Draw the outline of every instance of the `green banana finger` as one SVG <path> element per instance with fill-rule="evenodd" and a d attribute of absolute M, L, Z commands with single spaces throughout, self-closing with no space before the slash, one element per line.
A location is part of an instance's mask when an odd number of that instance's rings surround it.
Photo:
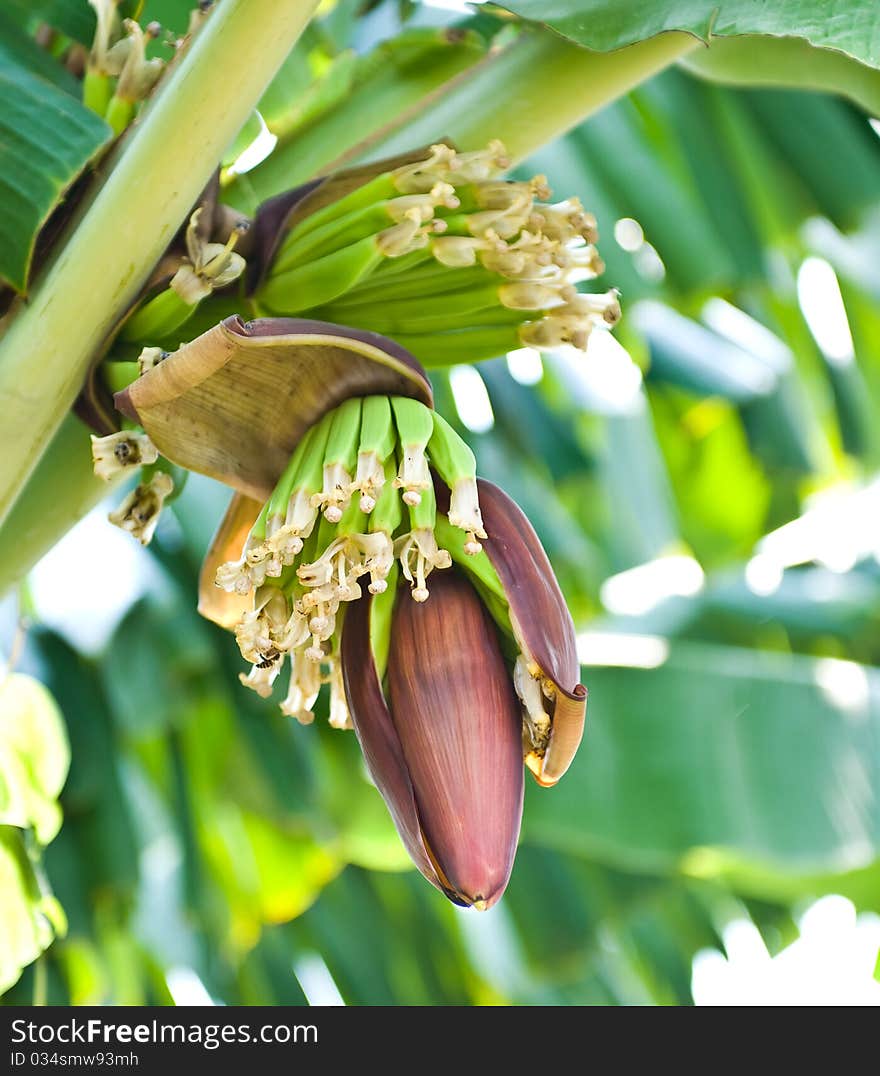
<path fill-rule="evenodd" d="M 258 543 L 263 541 L 266 536 L 266 527 L 269 510 L 269 502 L 267 501 L 263 506 L 259 515 L 252 526 L 248 538 L 245 543 L 245 549 L 251 548 Z"/>
<path fill-rule="evenodd" d="M 420 402 L 406 397 L 394 396 L 390 400 L 401 445 L 406 449 L 410 446 L 426 446 L 433 432 L 434 427 L 432 411 Z"/>
<path fill-rule="evenodd" d="M 406 273 L 390 278 L 378 270 L 344 297 L 341 301 L 346 307 L 372 303 L 381 305 L 387 302 L 397 304 L 402 300 L 427 297 L 454 292 L 461 292 L 494 282 L 497 288 L 501 278 L 478 265 L 470 268 L 449 267 L 435 262 L 418 264 Z M 387 264 L 393 265 L 397 259 L 390 259 Z"/>
<path fill-rule="evenodd" d="M 423 271 L 432 267 L 436 262 L 428 245 L 395 258 L 385 260 L 375 269 L 376 283 L 378 287 L 381 281 L 389 281 L 393 278 L 406 278 L 416 269 Z M 366 282 L 366 286 L 370 286 L 373 282 L 372 277 Z"/>
<path fill-rule="evenodd" d="M 390 401 L 386 396 L 370 396 L 362 400 L 362 416 L 358 454 L 373 453 L 382 462 L 391 454 L 396 442 L 396 433 Z"/>
<path fill-rule="evenodd" d="M 116 136 L 121 134 L 130 124 L 134 116 L 135 102 L 129 99 L 114 94 L 108 102 L 104 117 Z"/>
<path fill-rule="evenodd" d="M 195 311 L 198 304 L 187 304 L 174 289 L 169 287 L 135 311 L 122 327 L 118 339 L 123 342 L 149 342 L 169 336 L 183 326 Z"/>
<path fill-rule="evenodd" d="M 432 412 L 424 405 L 414 400 L 402 397 L 391 397 L 391 403 L 398 432 L 401 459 L 398 475 L 394 482 L 395 487 L 404 491 L 402 496 L 405 503 L 411 506 L 418 505 L 423 491 L 433 489 L 425 453 L 425 449 L 433 431 Z"/>
<path fill-rule="evenodd" d="M 289 234 L 300 239 L 331 222 L 358 210 L 393 197 L 399 193 L 392 179 L 392 174 L 386 172 L 377 176 L 353 190 L 343 197 L 320 208 L 295 225 Z"/>
<path fill-rule="evenodd" d="M 294 489 L 310 490 L 316 492 L 321 488 L 323 463 L 333 421 L 334 413 L 331 411 L 324 415 L 320 421 L 309 431 L 313 438 L 303 459 L 295 481 Z"/>
<path fill-rule="evenodd" d="M 293 315 L 312 308 L 328 304 L 351 289 L 358 281 L 368 275 L 385 257 L 381 251 L 374 236 L 369 236 L 363 240 L 308 263 L 276 275 L 272 274 L 255 297 L 260 306 L 273 313 L 283 315 Z"/>
<path fill-rule="evenodd" d="M 448 520 L 451 525 L 465 532 L 464 552 L 471 556 L 479 553 L 482 548 L 478 540 L 487 538 L 480 511 L 475 458 L 470 448 L 441 416 L 434 412 L 434 434 L 428 445 L 428 452 L 431 463 L 450 490 L 450 502 L 448 512 Z"/>
<path fill-rule="evenodd" d="M 433 433 L 428 443 L 427 450 L 430 461 L 444 482 L 452 489 L 463 480 L 475 481 L 476 477 L 476 462 L 473 452 L 453 428 L 436 410 L 433 414 Z"/>
<path fill-rule="evenodd" d="M 521 311 L 515 311 L 502 307 L 487 307 L 469 314 L 451 315 L 438 314 L 430 317 L 399 318 L 392 303 L 384 309 L 366 306 L 343 309 L 333 305 L 322 308 L 319 312 L 321 319 L 354 327 L 368 328 L 397 340 L 402 336 L 407 336 L 443 334 L 456 331 L 464 331 L 478 327 L 485 328 L 510 326 L 516 329 L 530 318 Z M 457 361 L 471 361 L 469 356 L 465 356 Z"/>
<path fill-rule="evenodd" d="M 502 584 L 486 553 L 469 554 L 465 551 L 466 538 L 463 532 L 449 523 L 446 518 L 438 514 L 435 524 L 435 536 L 439 546 L 449 551 L 455 564 L 465 570 L 486 604 L 496 624 L 512 639 L 514 638 L 510 618 L 508 601 Z"/>
<path fill-rule="evenodd" d="M 352 487 L 360 492 L 360 509 L 368 513 L 372 511 L 385 482 L 384 471 L 384 462 L 393 452 L 396 442 L 396 429 L 389 399 L 383 396 L 371 396 L 362 401 L 362 416 L 355 479 Z"/>
<path fill-rule="evenodd" d="M 385 461 L 384 472 L 384 483 L 376 500 L 375 506 L 369 516 L 369 533 L 375 533 L 384 532 L 390 536 L 394 535 L 402 520 L 402 506 L 400 497 L 394 483 L 397 470 L 396 458 L 393 454 Z"/>
<path fill-rule="evenodd" d="M 329 221 L 322 226 L 311 230 L 306 236 L 300 236 L 296 230 L 290 233 L 282 245 L 272 267 L 273 274 L 285 272 L 308 261 L 327 255 L 377 233 L 388 227 L 393 221 L 385 202 L 364 207 L 346 215 Z"/>
<path fill-rule="evenodd" d="M 284 564 L 290 564 L 301 551 L 304 543 L 316 530 L 318 511 L 313 502 L 322 487 L 323 458 L 332 422 L 332 412 L 324 416 L 300 441 L 282 477 L 267 504 L 271 526 L 270 548 L 272 552 Z"/>
<path fill-rule="evenodd" d="M 387 589 L 374 595 L 371 600 L 370 613 L 370 644 L 378 677 L 380 681 L 384 678 L 387 667 L 390 645 L 392 616 L 397 595 L 397 587 L 399 576 L 399 569 L 395 561 L 387 575 Z"/>
<path fill-rule="evenodd" d="M 113 92 L 113 81 L 109 76 L 94 68 L 88 66 L 83 77 L 83 104 L 100 116 L 104 116 L 110 103 Z"/>
<path fill-rule="evenodd" d="M 300 471 L 312 450 L 316 438 L 317 427 L 311 427 L 297 445 L 290 459 L 269 500 L 269 518 L 285 517 L 290 498 Z"/>
<path fill-rule="evenodd" d="M 465 362 L 476 362 L 497 357 L 523 346 L 516 326 L 477 326 L 443 333 L 395 333 L 394 340 L 411 353 L 424 365 L 431 367 L 447 366 Z"/>
<path fill-rule="evenodd" d="M 101 379 L 109 391 L 114 394 L 123 390 L 139 377 L 141 373 L 139 362 L 134 361 L 104 361 L 100 367 L 100 373 Z"/>
<path fill-rule="evenodd" d="M 442 514 L 438 514 L 435 525 L 435 535 L 439 545 L 449 550 L 454 562 L 466 569 L 473 579 L 506 606 L 507 600 L 503 585 L 486 553 L 468 554 L 465 550 L 465 538 L 461 531 L 453 526 Z"/>
<path fill-rule="evenodd" d="M 326 415 L 314 426 L 309 429 L 297 446 L 269 501 L 269 518 L 285 517 L 289 503 L 297 491 L 304 491 L 313 495 L 321 489 L 323 461 L 332 424 L 333 412 Z"/>
<path fill-rule="evenodd" d="M 324 467 L 338 463 L 350 473 L 354 470 L 358 448 L 361 425 L 362 398 L 354 397 L 345 401 L 335 409 L 324 458 Z"/>
<path fill-rule="evenodd" d="M 482 280 L 477 287 L 468 287 L 465 281 L 462 287 L 447 291 L 428 291 L 424 294 L 408 297 L 393 293 L 375 295 L 375 312 L 379 314 L 384 312 L 396 320 L 428 320 L 445 316 L 448 321 L 464 316 L 476 314 L 487 309 L 497 309 L 500 305 L 498 285 L 493 283 L 484 271 Z M 347 297 L 345 303 L 334 304 L 340 309 L 348 306 Z"/>
<path fill-rule="evenodd" d="M 351 499 L 353 473 L 355 468 L 361 420 L 361 398 L 352 398 L 343 402 L 332 414 L 330 432 L 324 454 L 321 492 L 312 497 L 312 504 L 320 510 L 328 521 L 334 524 L 339 522 Z"/>
<path fill-rule="evenodd" d="M 409 506 L 411 529 L 412 531 L 423 529 L 434 531 L 437 515 L 436 500 L 433 485 L 429 484 L 427 488 L 420 490 L 420 498 L 418 502 Z"/>

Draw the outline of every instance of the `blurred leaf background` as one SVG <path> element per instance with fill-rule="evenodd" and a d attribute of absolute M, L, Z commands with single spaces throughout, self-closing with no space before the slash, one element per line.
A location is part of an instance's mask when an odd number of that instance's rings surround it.
<path fill-rule="evenodd" d="M 17 667 L 47 684 L 64 716 L 65 733 L 39 688 L 23 677 L 5 681 L 0 703 L 32 732 L 16 741 L 22 779 L 0 771 L 1 933 L 14 919 L 26 943 L 4 946 L 0 982 L 9 1002 L 168 1004 L 193 973 L 211 997 L 228 1004 L 302 1004 L 315 975 L 329 976 L 348 1005 L 690 1003 L 693 954 L 717 947 L 731 918 L 751 918 L 772 954 L 796 937 L 795 913 L 821 894 L 843 893 L 861 910 L 880 912 L 880 434 L 880 131 L 850 102 L 810 91 L 723 88 L 674 67 L 539 152 L 521 171 L 547 173 L 558 196 L 577 194 L 599 220 L 607 284 L 621 288 L 625 319 L 614 337 L 596 333 L 587 356 L 521 354 L 433 375 L 439 408 L 473 444 L 482 474 L 504 486 L 530 515 L 551 557 L 575 615 L 590 702 L 587 738 L 575 765 L 557 790 L 528 789 L 521 849 L 506 899 L 486 918 L 455 911 L 414 873 L 363 767 L 354 735 L 296 725 L 237 684 L 240 662 L 234 641 L 197 617 L 194 600 L 199 562 L 227 496 L 218 485 L 192 479 L 144 558 L 149 584 L 97 655 L 77 634 L 40 625 L 25 588 L 21 606 L 32 623 Z M 342 0 L 305 35 L 260 107 L 277 149 L 246 176 L 227 175 L 227 198 L 244 207 L 280 191 L 392 121 L 476 61 L 510 24 L 495 15 Z M 70 771 L 61 793 L 62 828 L 53 814 L 70 743 Z M 95 595 L 119 582 L 92 569 Z M 171 25 L 180 5 L 156 3 L 157 15 Z"/>

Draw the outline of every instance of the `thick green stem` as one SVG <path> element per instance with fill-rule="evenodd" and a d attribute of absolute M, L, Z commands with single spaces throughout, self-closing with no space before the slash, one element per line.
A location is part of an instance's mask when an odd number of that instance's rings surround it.
<path fill-rule="evenodd" d="M 698 46 L 695 37 L 673 31 L 610 53 L 590 52 L 545 29 L 524 33 L 512 46 L 485 59 L 436 91 L 412 116 L 397 121 L 346 156 L 352 159 L 368 159 L 400 152 L 449 137 L 463 150 L 479 149 L 495 137 L 502 140 L 515 160 L 521 160 Z"/>
<path fill-rule="evenodd" d="M 318 0 L 225 0 L 215 10 L 181 62 L 125 140 L 104 181 L 0 345 L 0 522 L 4 519 L 78 393 L 95 352 L 138 291 L 210 177 L 219 160 L 310 19 Z"/>

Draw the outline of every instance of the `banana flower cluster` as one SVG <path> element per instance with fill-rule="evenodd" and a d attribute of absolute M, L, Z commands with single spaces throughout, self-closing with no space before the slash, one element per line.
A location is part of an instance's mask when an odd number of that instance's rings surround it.
<path fill-rule="evenodd" d="M 574 197 L 553 204 L 545 177 L 513 182 L 501 177 L 509 162 L 502 144 L 494 141 L 485 150 L 463 154 L 442 143 L 420 152 L 309 183 L 263 203 L 251 223 L 206 209 L 200 218 L 191 219 L 186 239 L 187 251 L 176 264 L 193 266 L 199 286 L 183 289 L 181 274 L 159 283 L 122 326 L 117 342 L 136 356 L 138 344 L 171 350 L 234 311 L 256 317 L 305 317 L 388 335 L 428 367 L 490 358 L 522 346 L 585 348 L 594 328 L 613 326 L 621 315 L 617 293 L 581 290 L 605 269 L 596 247 L 596 221 Z M 197 238 L 206 253 L 193 249 Z"/>
<path fill-rule="evenodd" d="M 574 199 L 552 206 L 543 177 L 511 184 L 498 177 L 507 162 L 502 145 L 494 143 L 482 153 L 460 154 L 443 144 L 364 174 L 319 181 L 265 205 L 248 229 L 227 219 L 218 243 L 212 206 L 196 209 L 186 234 L 186 253 L 165 265 L 166 278 L 120 327 L 116 369 L 132 373 L 114 399 L 127 429 L 92 441 L 96 468 L 104 477 L 144 464 L 150 476 L 125 501 L 115 520 L 146 541 L 170 485 L 156 458 L 221 480 L 236 491 L 205 560 L 200 583 L 200 612 L 234 633 L 244 662 L 241 682 L 267 698 L 282 684 L 280 709 L 305 725 L 314 721 L 317 701 L 326 684 L 330 725 L 356 730 L 367 765 L 414 862 L 429 881 L 456 903 L 483 909 L 501 897 L 511 872 L 520 825 L 526 769 L 543 787 L 555 785 L 571 763 L 583 733 L 587 690 L 580 684 L 573 623 L 544 550 L 525 515 L 501 489 L 477 477 L 474 455 L 435 409 L 426 364 L 483 357 L 522 344 L 583 347 L 592 328 L 618 318 L 617 295 L 579 292 L 575 284 L 600 272 L 593 221 Z M 228 305 L 233 277 L 241 306 L 260 316 L 227 315 L 177 347 L 161 330 L 185 333 Z M 139 364 L 125 361 L 143 344 Z"/>

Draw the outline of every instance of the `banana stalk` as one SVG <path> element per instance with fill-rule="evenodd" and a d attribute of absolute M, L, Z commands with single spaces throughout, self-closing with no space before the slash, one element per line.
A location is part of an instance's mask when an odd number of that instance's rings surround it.
<path fill-rule="evenodd" d="M 312 15 L 317 0 L 295 0 L 280 6 L 272 0 L 226 0 L 214 11 L 177 68 L 170 75 L 106 169 L 101 187 L 90 196 L 72 231 L 0 343 L 0 411 L 5 416 L 0 438 L 0 522 L 6 516 L 79 392 L 93 356 L 143 284 L 207 182 L 213 169 Z"/>

